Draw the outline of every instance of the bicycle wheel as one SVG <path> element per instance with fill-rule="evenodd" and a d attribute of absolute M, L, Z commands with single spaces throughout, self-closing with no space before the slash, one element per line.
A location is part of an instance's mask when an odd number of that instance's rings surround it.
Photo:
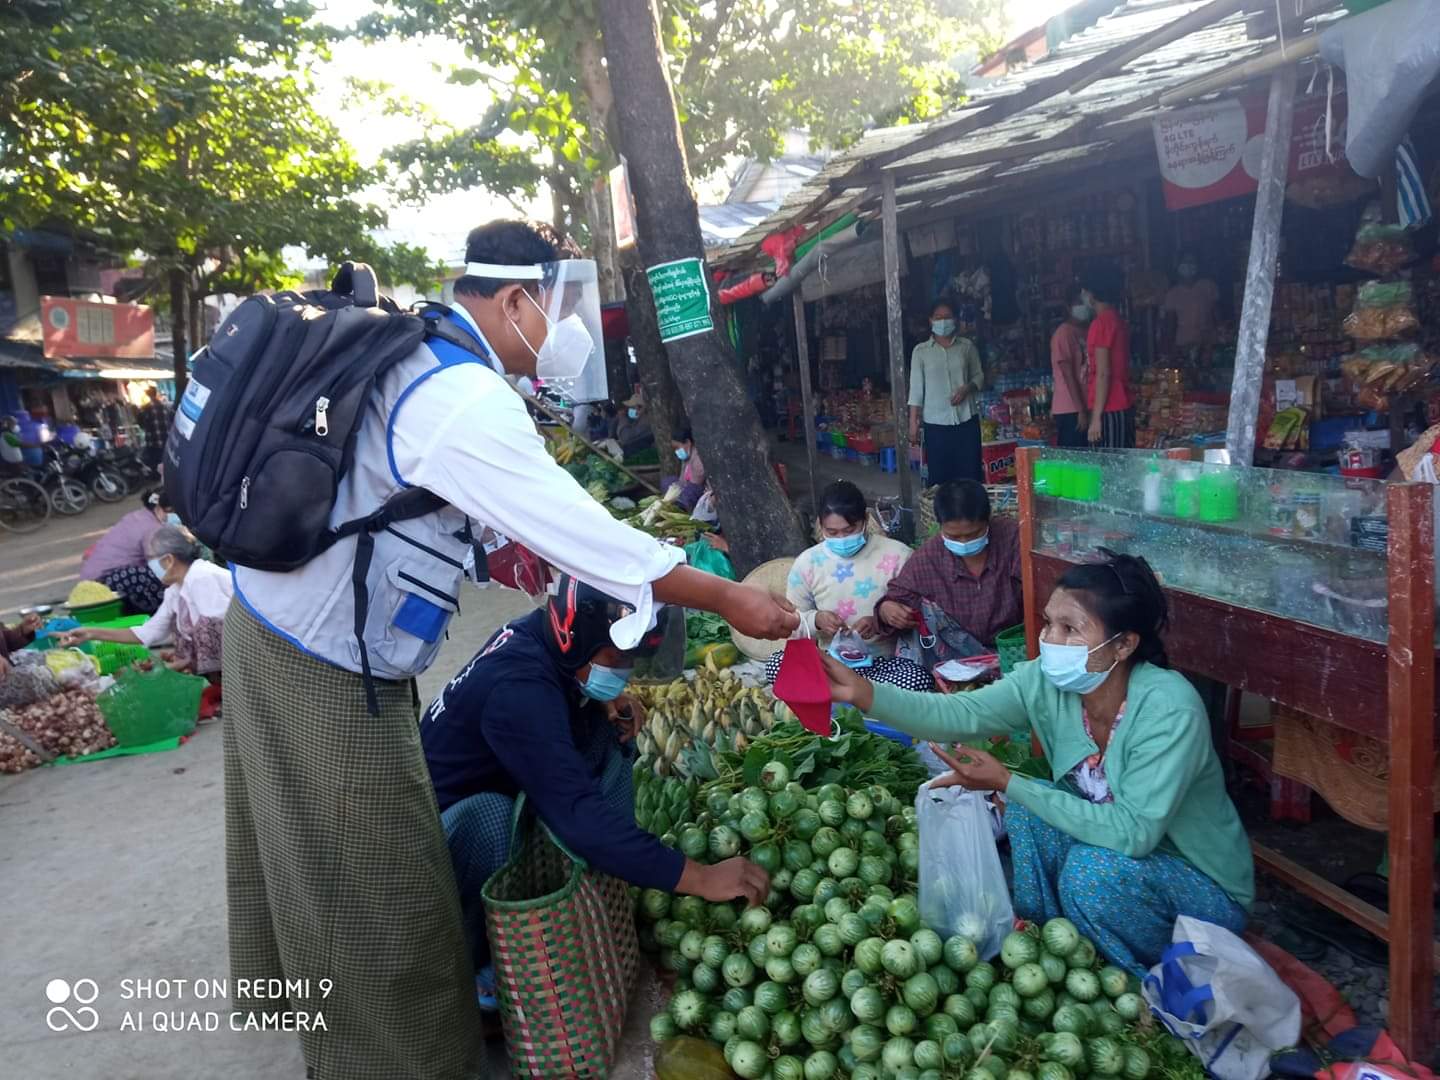
<path fill-rule="evenodd" d="M 19 533 L 33 532 L 43 526 L 50 516 L 51 504 L 43 488 L 31 480 L 20 478 L 13 478 L 0 483 L 0 528 Z"/>
<path fill-rule="evenodd" d="M 115 503 L 124 499 L 129 493 L 129 484 L 119 473 L 108 470 L 101 470 L 95 476 L 91 484 L 91 489 L 95 497 L 106 503 Z"/>
<path fill-rule="evenodd" d="M 74 516 L 83 512 L 90 505 L 90 494 L 86 487 L 78 482 L 67 477 L 56 482 L 54 487 L 50 492 L 51 505 L 56 512 L 68 516 Z"/>

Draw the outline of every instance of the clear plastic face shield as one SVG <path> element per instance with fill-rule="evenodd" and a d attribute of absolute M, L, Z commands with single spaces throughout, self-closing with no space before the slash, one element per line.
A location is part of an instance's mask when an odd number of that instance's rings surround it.
<path fill-rule="evenodd" d="M 567 259 L 543 264 L 519 265 L 468 263 L 464 275 L 495 280 L 514 281 L 527 285 L 522 303 L 533 304 L 544 318 L 548 330 L 542 343 L 521 336 L 536 358 L 536 377 L 575 402 L 602 400 L 608 397 L 597 267 L 593 260 Z"/>

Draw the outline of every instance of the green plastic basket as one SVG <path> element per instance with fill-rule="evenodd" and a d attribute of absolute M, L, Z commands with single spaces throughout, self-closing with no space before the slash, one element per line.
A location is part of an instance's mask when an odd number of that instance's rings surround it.
<path fill-rule="evenodd" d="M 97 625 L 121 618 L 124 603 L 121 598 L 101 603 L 70 608 L 69 614 L 83 625 Z"/>
<path fill-rule="evenodd" d="M 97 697 L 97 705 L 120 746 L 138 746 L 192 733 L 196 727 L 202 694 L 208 682 L 203 678 L 181 674 L 163 667 L 147 672 L 123 668 L 117 672 L 115 685 Z"/>
<path fill-rule="evenodd" d="M 136 644 L 103 642 L 97 641 L 89 643 L 87 650 L 94 659 L 101 675 L 111 675 L 128 665 L 150 659 L 150 653 L 147 647 Z"/>
<path fill-rule="evenodd" d="M 996 637 L 996 650 L 998 654 L 1002 674 L 1009 674 L 1017 664 L 1028 659 L 1025 635 L 1025 626 L 1021 624 L 1003 631 Z"/>

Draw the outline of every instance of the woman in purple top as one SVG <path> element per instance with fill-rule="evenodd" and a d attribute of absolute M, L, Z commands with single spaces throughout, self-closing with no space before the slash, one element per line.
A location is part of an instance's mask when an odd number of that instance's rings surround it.
<path fill-rule="evenodd" d="M 86 554 L 79 575 L 82 580 L 93 580 L 106 585 L 124 600 L 126 614 L 153 614 L 160 608 L 164 595 L 164 586 L 147 565 L 146 544 L 163 523 L 179 524 L 178 516 L 173 514 L 160 488 L 142 495 L 143 507 L 124 516 L 101 537 Z"/>

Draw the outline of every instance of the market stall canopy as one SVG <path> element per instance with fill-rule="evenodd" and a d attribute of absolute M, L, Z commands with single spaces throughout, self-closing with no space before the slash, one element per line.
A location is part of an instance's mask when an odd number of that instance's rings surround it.
<path fill-rule="evenodd" d="M 1066 41 L 1031 66 L 979 88 L 962 109 L 926 124 L 873 130 L 834 158 L 809 182 L 789 195 L 777 211 L 710 258 L 716 267 L 741 273 L 768 264 L 760 245 L 772 233 L 800 226 L 813 231 L 849 211 L 874 212 L 881 185 L 888 175 L 895 180 L 899 226 L 906 231 L 983 207 L 1077 190 L 1089 181 L 1113 183 L 1118 169 L 1131 179 L 1158 172 L 1151 123 L 1164 113 L 1161 96 L 1259 55 L 1270 42 L 1250 37 L 1247 0 L 1128 0 L 1087 30 Z M 1307 10 L 1329 10 L 1330 0 L 1316 0 Z"/>

